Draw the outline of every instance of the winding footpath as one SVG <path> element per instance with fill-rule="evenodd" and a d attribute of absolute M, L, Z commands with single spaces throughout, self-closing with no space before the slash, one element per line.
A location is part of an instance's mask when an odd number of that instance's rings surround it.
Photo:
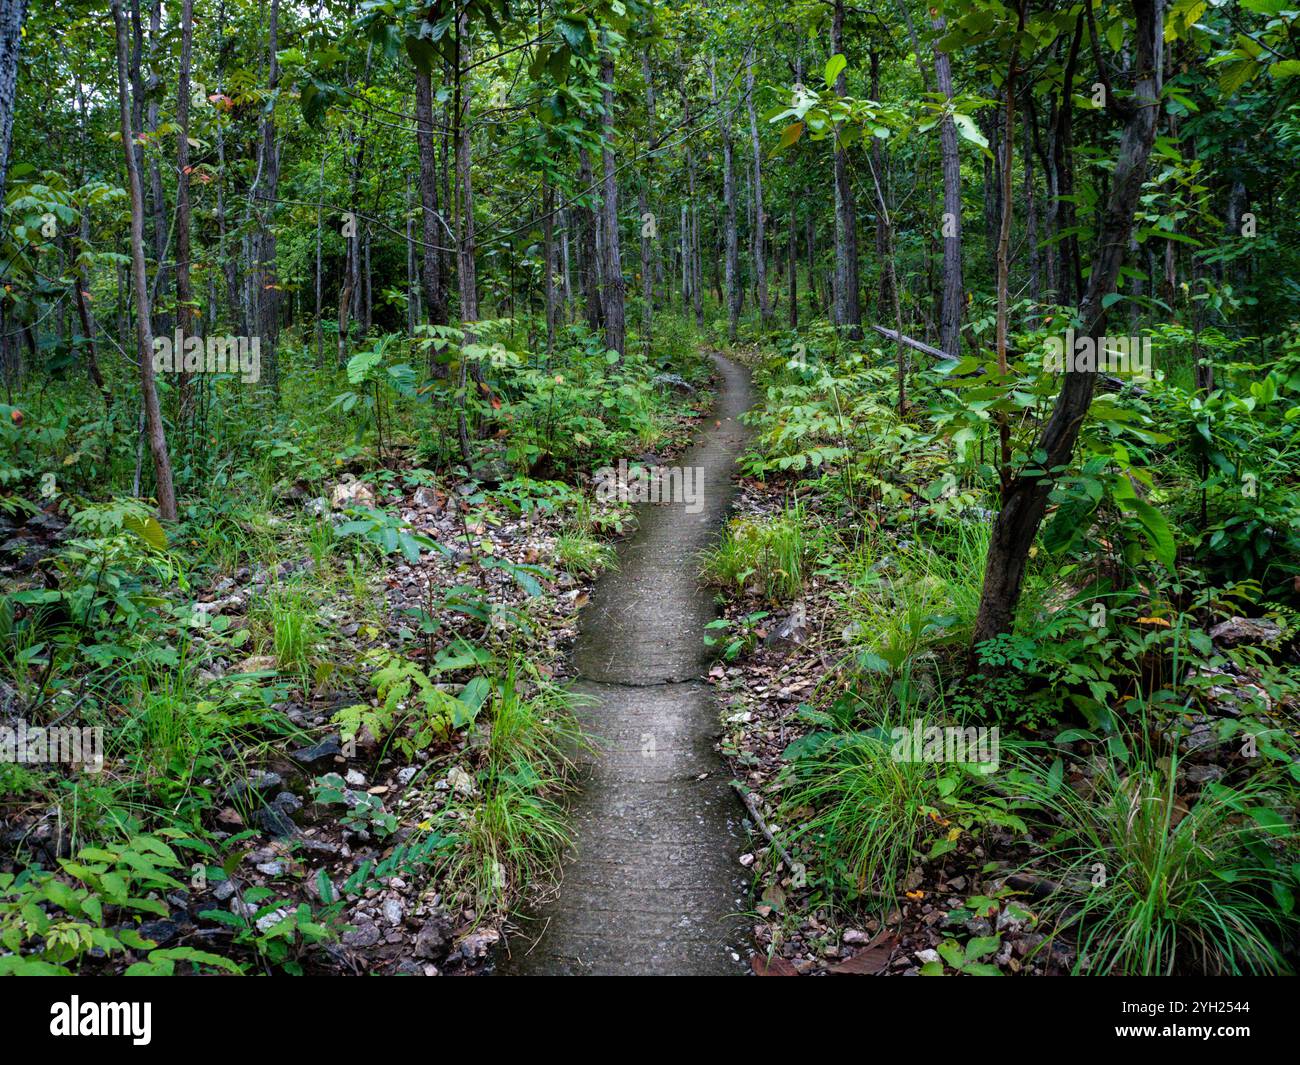
<path fill-rule="evenodd" d="M 580 678 L 572 687 L 592 701 L 581 712 L 596 749 L 584 767 L 584 785 L 570 812 L 577 847 L 557 897 L 536 912 L 502 971 L 519 974 L 658 974 L 721 975 L 743 971 L 744 887 L 737 859 L 743 835 L 740 823 L 743 812 L 712 744 L 720 729 L 713 692 L 700 676 L 708 665 L 703 628 L 715 615 L 711 596 L 697 583 L 698 554 L 714 540 L 733 496 L 732 471 L 746 439 L 737 418 L 750 404 L 749 374 L 744 368 L 714 355 L 722 380 L 715 408 L 699 438 L 678 463 L 702 470 L 701 498 L 690 508 L 683 502 L 638 507 L 641 529 L 621 553 L 620 568 L 601 579 L 584 614 L 574 655 Z"/>

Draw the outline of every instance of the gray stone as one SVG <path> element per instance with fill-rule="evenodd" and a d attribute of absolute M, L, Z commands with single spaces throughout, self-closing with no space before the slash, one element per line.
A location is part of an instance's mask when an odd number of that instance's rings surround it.
<path fill-rule="evenodd" d="M 1222 646 L 1231 647 L 1243 644 L 1257 645 L 1274 643 L 1280 638 L 1282 631 L 1280 624 L 1269 620 L 1239 617 L 1235 616 L 1215 626 L 1210 631 L 1211 638 Z"/>

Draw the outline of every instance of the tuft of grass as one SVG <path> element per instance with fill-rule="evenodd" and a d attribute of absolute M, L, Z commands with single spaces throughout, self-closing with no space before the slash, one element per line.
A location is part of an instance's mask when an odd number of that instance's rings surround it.
<path fill-rule="evenodd" d="M 561 534 L 557 538 L 555 548 L 556 558 L 564 569 L 589 577 L 617 566 L 617 554 L 612 546 L 596 539 L 578 528 Z"/>
<path fill-rule="evenodd" d="M 313 657 L 322 634 L 318 624 L 316 599 L 301 583 L 279 585 L 271 588 L 258 611 L 259 619 L 268 631 L 270 647 L 281 670 L 296 673 L 305 678 L 310 672 Z"/>
<path fill-rule="evenodd" d="M 477 775 L 482 794 L 465 816 L 461 846 L 448 856 L 445 872 L 449 883 L 464 894 L 479 914 L 501 912 L 507 898 L 518 894 L 521 887 L 555 877 L 571 841 L 561 801 L 574 770 L 573 756 L 586 743 L 574 712 L 579 697 L 544 678 L 522 659 L 510 658 L 491 679 L 490 726 L 486 743 L 485 764 Z"/>
<path fill-rule="evenodd" d="M 905 876 L 924 853 L 928 842 L 944 839 L 936 827 L 948 817 L 968 827 L 995 824 L 1024 829 L 1010 802 L 981 788 L 992 767 L 908 758 L 895 744 L 895 727 L 910 730 L 919 722 L 922 730 L 946 724 L 941 718 L 906 708 L 895 717 L 885 715 L 861 730 L 849 730 L 842 698 L 831 713 L 812 712 L 809 716 L 829 730 L 808 734 L 790 746 L 781 820 L 797 826 L 790 835 L 791 842 L 808 844 L 820 857 L 833 890 L 864 897 L 882 913 L 895 905 Z"/>
<path fill-rule="evenodd" d="M 717 546 L 703 553 L 700 576 L 709 584 L 726 589 L 741 589 L 755 585 L 765 598 L 775 602 L 795 598 L 802 589 L 806 566 L 812 550 L 805 515 L 801 505 L 797 504 L 771 519 L 747 517 L 732 519 Z"/>
<path fill-rule="evenodd" d="M 1062 762 L 1017 773 L 1013 785 L 1039 805 L 1055 832 L 1036 867 L 1060 885 L 1044 907 L 1059 936 L 1072 937 L 1078 949 L 1075 973 L 1138 975 L 1226 975 L 1286 973 L 1289 967 L 1274 944 L 1295 937 L 1298 923 L 1293 905 L 1297 837 L 1262 778 L 1237 786 L 1209 782 L 1189 809 L 1176 788 L 1177 761 L 1115 745 L 1082 793 L 1062 783 Z"/>

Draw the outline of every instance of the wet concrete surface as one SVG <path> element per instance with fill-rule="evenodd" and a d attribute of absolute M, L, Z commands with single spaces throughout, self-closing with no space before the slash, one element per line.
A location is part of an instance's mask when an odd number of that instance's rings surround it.
<path fill-rule="evenodd" d="M 557 896 L 530 915 L 499 970 L 508 974 L 649 974 L 722 975 L 743 972 L 745 887 L 738 861 L 743 811 L 712 744 L 720 729 L 712 688 L 699 679 L 708 662 L 703 626 L 716 615 L 711 595 L 698 584 L 698 554 L 716 538 L 731 500 L 734 463 L 745 445 L 745 431 L 736 419 L 750 404 L 749 374 L 744 368 L 714 355 L 722 379 L 714 411 L 677 465 L 701 469 L 698 507 L 683 501 L 637 507 L 641 528 L 620 553 L 620 568 L 601 579 L 583 616 L 574 658 L 581 678 L 572 687 L 590 701 L 580 712 L 596 748 L 584 760 L 584 785 L 569 811 L 576 844 Z"/>

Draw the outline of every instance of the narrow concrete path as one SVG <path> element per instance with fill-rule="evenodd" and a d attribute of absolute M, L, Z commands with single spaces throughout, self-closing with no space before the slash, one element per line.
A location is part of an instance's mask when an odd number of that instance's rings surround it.
<path fill-rule="evenodd" d="M 716 535 L 732 498 L 732 470 L 746 440 L 737 418 L 751 403 L 748 371 L 715 355 L 722 382 L 715 408 L 695 444 L 677 464 L 702 469 L 702 507 L 690 514 L 684 502 L 638 507 L 641 529 L 621 553 L 620 568 L 600 581 L 584 614 L 575 653 L 580 679 L 572 686 L 593 701 L 582 713 L 598 747 L 585 768 L 584 787 L 570 812 L 577 845 L 557 897 L 533 916 L 525 935 L 542 937 L 535 945 L 517 937 L 503 972 L 521 974 L 728 974 L 742 971 L 744 887 L 738 867 L 742 811 L 712 743 L 720 728 L 712 690 L 700 678 L 707 664 L 703 626 L 715 616 L 711 596 L 697 584 L 698 554 Z"/>

